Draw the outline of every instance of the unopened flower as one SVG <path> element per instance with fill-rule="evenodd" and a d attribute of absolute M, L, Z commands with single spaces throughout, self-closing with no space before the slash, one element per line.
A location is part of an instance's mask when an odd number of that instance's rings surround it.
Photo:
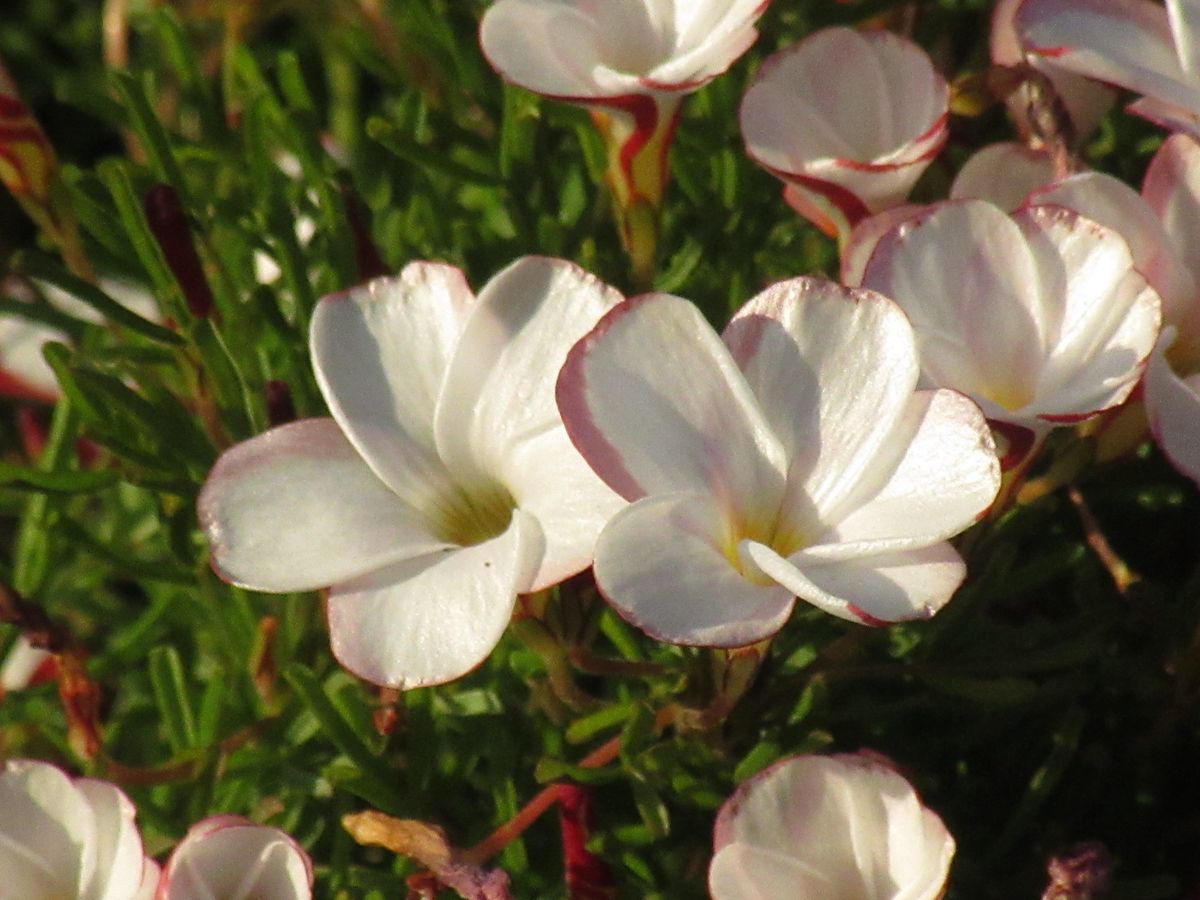
<path fill-rule="evenodd" d="M 755 24 L 770 0 L 555 0 L 498 0 L 485 14 L 480 25 L 480 44 L 489 62 L 507 81 L 548 97 L 589 106 L 609 149 L 608 179 L 620 211 L 623 240 L 642 273 L 653 263 L 656 211 L 662 200 L 668 174 L 667 156 L 683 98 L 727 70 L 756 40 Z"/>
<path fill-rule="evenodd" d="M 937 814 L 923 806 L 913 787 L 897 772 L 873 755 L 861 753 L 832 756 L 800 756 L 781 760 L 743 783 L 721 808 L 714 829 L 714 855 L 709 872 L 709 888 L 714 900 L 771 900 L 778 898 L 853 898 L 857 900 L 937 900 L 943 892 L 956 844 Z"/>
<path fill-rule="evenodd" d="M 22 690 L 28 687 L 53 680 L 57 672 L 57 666 L 54 654 L 46 649 L 33 646 L 24 635 L 19 635 L 9 649 L 0 668 L 0 699 L 8 692 Z"/>
<path fill-rule="evenodd" d="M 575 445 L 602 478 L 632 504 L 616 514 L 598 539 L 594 572 L 599 588 L 619 613 L 654 636 L 673 643 L 732 647 L 750 644 L 776 634 L 790 615 L 797 597 L 843 619 L 874 624 L 930 616 L 947 602 L 964 576 L 963 562 L 946 539 L 970 526 L 990 505 L 999 487 L 998 467 L 988 429 L 977 407 L 956 391 L 917 391 L 918 365 L 911 327 L 895 303 L 872 292 L 849 290 L 819 279 L 799 278 L 774 285 L 747 304 L 718 338 L 694 304 L 659 293 L 632 299 L 614 309 L 572 350 L 558 382 L 559 407 Z"/>
<path fill-rule="evenodd" d="M 211 543 L 213 567 L 230 582 L 263 591 L 285 592 L 329 587 L 328 614 L 333 652 L 349 670 L 377 684 L 410 688 L 454 679 L 481 663 L 502 636 L 519 593 L 543 589 L 588 567 L 599 528 L 621 503 L 593 474 L 571 445 L 554 404 L 554 381 L 570 346 L 621 298 L 618 293 L 566 261 L 532 257 L 520 259 L 492 279 L 476 300 L 458 269 L 431 263 L 412 263 L 401 274 L 322 299 L 314 315 L 310 342 L 316 376 L 333 417 L 286 424 L 230 449 L 218 460 L 199 499 L 199 514 Z"/>
<path fill-rule="evenodd" d="M 212 900 L 216 898 L 269 898 L 273 900 L 308 900 L 312 895 L 313 872 L 310 858 L 295 840 L 277 828 L 259 825 L 238 816 L 222 815 L 203 820 L 192 827 L 175 849 L 163 870 L 155 900 Z"/>
<path fill-rule="evenodd" d="M 1061 207 L 1025 207 L 1010 216 L 984 201 L 953 201 L 937 205 L 892 229 L 876 244 L 861 283 L 895 299 L 911 319 L 920 351 L 924 384 L 959 389 L 978 401 L 988 418 L 1038 436 L 1057 424 L 1082 420 L 1124 402 L 1136 385 L 1159 332 L 1161 300 L 1136 269 L 1126 242 L 1115 232 Z"/>
<path fill-rule="evenodd" d="M 768 59 L 743 99 L 739 116 L 749 156 L 789 185 L 790 202 L 829 234 L 847 235 L 860 218 L 903 203 L 917 179 L 948 139 L 949 89 L 922 49 L 901 37 L 882 31 L 857 32 L 843 27 L 819 31 Z"/>
<path fill-rule="evenodd" d="M 53 765 L 32 760 L 12 760 L 0 768 L 0 866 L 3 896 L 33 900 L 68 897 L 80 900 L 150 900 L 158 878 L 158 866 L 145 855 L 136 824 L 134 805 L 111 783 L 87 778 L 72 778 Z"/>
<path fill-rule="evenodd" d="M 1015 14 L 1015 26 L 1025 53 L 1050 60 L 1053 66 L 1144 95 L 1130 106 L 1128 110 L 1163 126 L 1200 136 L 1200 15 L 1194 0 L 1167 0 L 1165 6 L 1151 0 L 1024 0 Z"/>

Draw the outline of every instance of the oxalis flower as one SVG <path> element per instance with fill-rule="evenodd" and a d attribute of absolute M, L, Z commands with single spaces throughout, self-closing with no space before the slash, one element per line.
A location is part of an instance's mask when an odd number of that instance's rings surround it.
<path fill-rule="evenodd" d="M 145 855 L 137 827 L 134 806 L 122 792 L 107 782 L 85 778 L 72 778 L 54 765 L 30 760 L 12 760 L 0 768 L 0 864 L 3 896 L 28 900 L 51 900 L 68 897 L 80 900 L 149 900 L 153 895 L 159 872 L 157 865 Z"/>
<path fill-rule="evenodd" d="M 937 900 L 943 892 L 956 844 L 939 817 L 923 805 L 912 786 L 881 758 L 867 752 L 826 757 L 800 756 L 781 760 L 744 782 L 719 810 L 714 831 L 714 855 L 709 872 L 709 887 L 714 900 L 774 900 L 787 897 L 827 900 Z"/>
<path fill-rule="evenodd" d="M 1015 25 L 1026 54 L 1050 60 L 1055 67 L 1137 92 L 1144 96 L 1129 106 L 1129 111 L 1170 129 L 1200 135 L 1200 6 L 1193 0 L 1166 0 L 1165 6 L 1151 0 L 1024 0 L 1016 12 Z"/>
<path fill-rule="evenodd" d="M 1136 269 L 1127 243 L 1114 231 L 1061 207 L 1025 207 L 1010 215 L 988 202 L 967 200 L 938 204 L 887 230 L 870 254 L 861 283 L 894 298 L 911 319 L 920 351 L 924 385 L 957 388 L 973 398 L 1011 443 L 1006 455 L 1014 465 L 1055 425 L 1080 421 L 1123 403 L 1137 384 L 1160 328 L 1160 298 Z"/>
<path fill-rule="evenodd" d="M 999 486 L 999 470 L 988 428 L 977 406 L 956 391 L 915 391 L 919 371 L 911 327 L 895 303 L 873 292 L 849 290 L 821 279 L 799 278 L 776 284 L 746 304 L 719 338 L 691 303 L 663 293 L 641 296 L 616 307 L 571 351 L 558 382 L 558 404 L 574 444 L 602 478 L 632 504 L 615 515 L 598 539 L 594 572 L 601 591 L 618 612 L 657 638 L 675 643 L 730 647 L 750 644 L 775 634 L 790 615 L 797 597 L 847 620 L 876 624 L 930 616 L 946 603 L 964 576 L 964 563 L 946 539 L 968 527 L 990 506 Z"/>
<path fill-rule="evenodd" d="M 221 815 L 206 819 L 192 826 L 173 852 L 162 873 L 155 900 L 251 900 L 259 897 L 274 900 L 308 900 L 312 895 L 313 872 L 310 858 L 294 839 L 277 828 L 258 825 L 239 816 Z"/>
<path fill-rule="evenodd" d="M 480 45 L 489 62 L 507 81 L 545 96 L 588 106 L 607 145 L 609 158 L 607 177 L 618 204 L 622 236 L 638 269 L 644 274 L 652 268 L 657 238 L 656 215 L 668 178 L 667 156 L 683 98 L 727 70 L 758 37 L 754 25 L 770 0 L 499 0 L 485 13 L 480 26 Z"/>
<path fill-rule="evenodd" d="M 333 417 L 286 424 L 228 450 L 217 462 L 199 498 L 199 514 L 212 546 L 213 566 L 229 582 L 259 590 L 284 592 L 328 587 L 328 615 L 333 653 L 351 672 L 378 684 L 410 688 L 454 679 L 481 663 L 501 637 L 519 593 L 540 590 L 588 567 L 598 530 L 621 502 L 596 478 L 570 444 L 554 403 L 554 381 L 568 350 L 621 296 L 569 262 L 533 257 L 519 260 L 493 278 L 475 300 L 459 269 L 431 263 L 412 263 L 400 274 L 321 300 L 314 314 L 310 341 L 315 374 Z"/>
<path fill-rule="evenodd" d="M 787 198 L 791 205 L 829 234 L 845 238 L 856 223 L 867 216 L 903 203 L 919 176 L 944 145 L 948 135 L 949 88 L 922 49 L 907 40 L 883 31 L 858 32 L 845 28 L 832 28 L 819 31 L 767 59 L 741 104 L 740 121 L 748 155 L 787 184 Z"/>

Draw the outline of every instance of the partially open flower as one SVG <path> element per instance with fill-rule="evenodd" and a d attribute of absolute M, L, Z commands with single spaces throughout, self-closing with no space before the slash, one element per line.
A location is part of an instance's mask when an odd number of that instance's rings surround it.
<path fill-rule="evenodd" d="M 134 806 L 122 792 L 107 782 L 85 778 L 72 778 L 54 765 L 30 760 L 12 760 L 0 768 L 0 870 L 3 896 L 31 900 L 50 900 L 67 896 L 79 900 L 150 900 L 158 879 L 158 866 L 145 855 L 136 824 Z"/>
<path fill-rule="evenodd" d="M 919 46 L 887 32 L 832 28 L 819 31 L 768 59 L 744 97 L 739 115 L 749 156 L 788 184 L 790 202 L 827 233 L 846 236 L 860 218 L 903 203 L 914 183 L 947 140 L 949 89 Z"/>
<path fill-rule="evenodd" d="M 652 265 L 656 236 L 653 218 L 661 202 L 668 174 L 667 156 L 683 97 L 727 70 L 756 40 L 755 24 L 770 0 L 604 0 L 498 0 L 484 15 L 479 32 L 483 52 L 493 67 L 508 81 L 545 96 L 589 106 L 609 149 L 608 178 L 620 210 L 623 238 L 639 270 Z"/>
<path fill-rule="evenodd" d="M 1136 268 L 1127 244 L 1117 233 L 1061 207 L 1026 207 L 1011 215 L 984 201 L 952 201 L 937 205 L 892 229 L 877 243 L 861 283 L 894 298 L 911 318 L 919 347 L 924 384 L 959 389 L 977 401 L 991 421 L 1008 424 L 1033 435 L 1043 434 L 1056 424 L 1075 422 L 1122 403 L 1137 384 L 1160 328 L 1160 299 Z"/>
<path fill-rule="evenodd" d="M 946 539 L 965 529 L 989 508 L 1000 482 L 990 433 L 977 407 L 957 391 L 916 391 L 919 371 L 911 327 L 895 303 L 873 292 L 849 290 L 819 279 L 797 278 L 774 285 L 748 303 L 718 338 L 694 304 L 665 294 L 644 295 L 616 307 L 573 349 L 559 379 L 558 398 L 567 429 L 582 454 L 611 487 L 632 502 L 606 525 L 597 543 L 594 571 L 599 589 L 619 613 L 658 639 L 681 644 L 730 647 L 752 644 L 776 633 L 788 618 L 798 597 L 841 619 L 872 624 L 931 616 L 948 601 L 965 574 L 964 564 Z"/>
<path fill-rule="evenodd" d="M 1151 0 L 1025 0 L 1016 12 L 1015 25 L 1025 52 L 1051 61 L 1054 66 L 1109 84 L 1125 87 L 1144 96 L 1129 107 L 1129 111 L 1170 129 L 1200 135 L 1200 14 L 1194 0 L 1167 0 L 1165 6 Z"/>
<path fill-rule="evenodd" d="M 621 296 L 567 261 L 531 257 L 518 260 L 491 280 L 476 300 L 459 269 L 431 263 L 411 263 L 401 274 L 322 299 L 314 315 L 310 340 L 315 373 L 333 418 L 304 420 L 281 426 L 229 450 L 218 460 L 199 498 L 199 516 L 211 542 L 213 565 L 226 580 L 257 590 L 281 592 L 327 588 L 332 651 L 349 670 L 377 684 L 408 688 L 455 679 L 481 663 L 501 638 L 519 593 L 543 589 L 589 566 L 597 533 L 621 502 L 593 474 L 571 445 L 554 404 L 554 381 L 570 346 Z"/>
<path fill-rule="evenodd" d="M 709 872 L 709 888 L 714 900 L 775 900 L 786 897 L 827 900 L 936 900 L 943 894 L 956 844 L 937 814 L 923 806 L 911 784 L 876 756 L 861 753 L 832 756 L 799 756 L 781 760 L 742 784 L 720 809 L 714 829 L 714 855 Z"/>
<path fill-rule="evenodd" d="M 273 900 L 308 900 L 312 895 L 313 872 L 310 858 L 295 840 L 277 828 L 259 825 L 238 816 L 223 815 L 203 820 L 192 827 L 174 850 L 163 871 L 155 900 L 213 900 L 217 898 L 269 898 Z"/>

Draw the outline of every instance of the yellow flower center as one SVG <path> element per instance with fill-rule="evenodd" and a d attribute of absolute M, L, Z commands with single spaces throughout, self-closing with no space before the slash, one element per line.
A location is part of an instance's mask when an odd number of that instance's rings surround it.
<path fill-rule="evenodd" d="M 439 498 L 440 502 L 431 518 L 435 525 L 434 532 L 437 537 L 447 542 L 461 546 L 477 545 L 500 535 L 508 528 L 517 503 L 507 488 L 497 482 L 488 482 L 467 486 L 458 485 L 451 494 Z"/>

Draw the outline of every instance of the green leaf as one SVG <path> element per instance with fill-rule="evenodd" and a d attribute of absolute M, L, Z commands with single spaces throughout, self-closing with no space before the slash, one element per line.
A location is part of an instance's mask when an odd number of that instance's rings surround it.
<path fill-rule="evenodd" d="M 367 123 L 367 135 L 399 158 L 428 173 L 446 177 L 458 182 L 496 187 L 504 184 L 503 179 L 493 174 L 480 171 L 457 162 L 445 154 L 421 145 L 400 132 L 387 120 L 374 116 Z"/>
<path fill-rule="evenodd" d="M 112 486 L 118 479 L 117 474 L 107 470 L 85 471 L 72 470 L 44 471 L 0 461 L 0 485 L 54 493 L 81 493 L 97 491 Z"/>
<path fill-rule="evenodd" d="M 166 645 L 153 648 L 148 657 L 150 679 L 155 699 L 167 737 L 173 752 L 177 754 L 196 746 L 196 728 L 191 702 L 187 690 L 181 660 L 174 646 Z"/>

